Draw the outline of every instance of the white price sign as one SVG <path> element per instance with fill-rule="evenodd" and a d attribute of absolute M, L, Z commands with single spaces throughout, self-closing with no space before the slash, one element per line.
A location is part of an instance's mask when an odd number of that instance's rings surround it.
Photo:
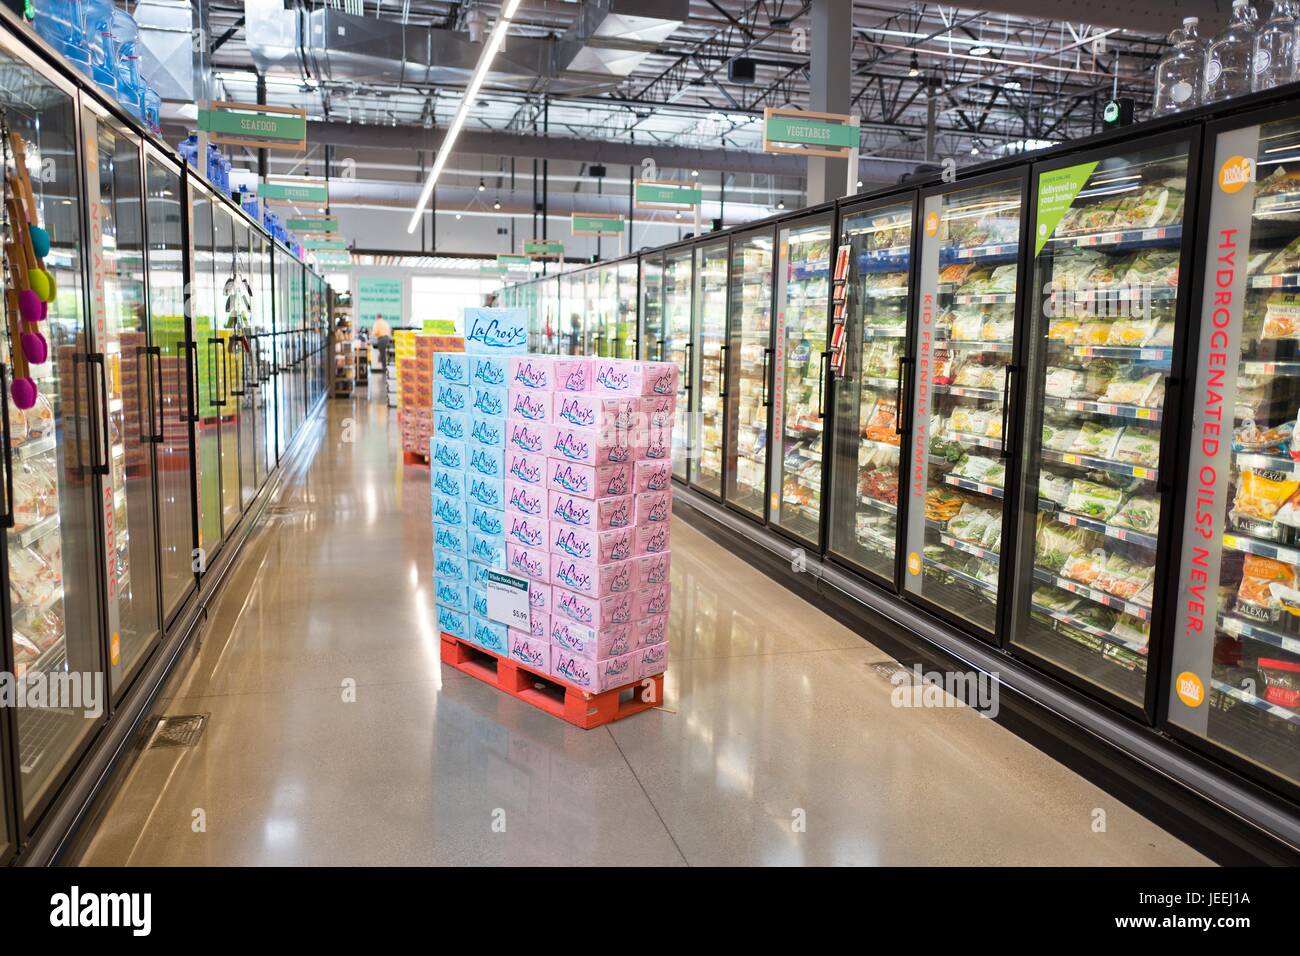
<path fill-rule="evenodd" d="M 496 570 L 488 570 L 486 586 L 488 618 L 492 620 L 520 630 L 530 631 L 529 583 L 527 579 L 515 577 Z"/>

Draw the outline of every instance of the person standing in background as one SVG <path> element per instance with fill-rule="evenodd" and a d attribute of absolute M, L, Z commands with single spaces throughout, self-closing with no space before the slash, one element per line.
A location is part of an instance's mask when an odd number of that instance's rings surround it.
<path fill-rule="evenodd" d="M 391 331 L 390 327 L 381 314 L 377 314 L 371 330 L 375 341 L 375 346 L 379 351 L 380 371 L 387 371 L 388 349 L 391 342 Z"/>

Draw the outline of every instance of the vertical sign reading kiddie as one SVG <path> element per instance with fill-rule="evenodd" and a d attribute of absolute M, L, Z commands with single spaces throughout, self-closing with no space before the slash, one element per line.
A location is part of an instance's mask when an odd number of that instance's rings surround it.
<path fill-rule="evenodd" d="M 922 568 L 924 559 L 925 501 L 928 488 L 928 450 L 934 363 L 932 359 L 935 343 L 935 308 L 938 292 L 941 195 L 931 195 L 925 200 L 923 211 L 923 231 L 917 301 L 916 352 L 911 414 L 912 438 L 911 470 L 908 476 L 910 502 L 907 522 L 905 588 L 915 594 L 922 593 Z"/>
<path fill-rule="evenodd" d="M 1210 684 L 1222 554 L 1223 523 L 1231 490 L 1233 411 L 1235 406 L 1254 194 L 1254 160 L 1260 143 L 1258 126 L 1221 134 L 1217 141 L 1203 283 L 1202 315 L 1187 482 L 1189 489 L 1180 560 L 1169 715 L 1171 721 L 1202 734 L 1207 730 L 1209 707 L 1207 699 Z"/>

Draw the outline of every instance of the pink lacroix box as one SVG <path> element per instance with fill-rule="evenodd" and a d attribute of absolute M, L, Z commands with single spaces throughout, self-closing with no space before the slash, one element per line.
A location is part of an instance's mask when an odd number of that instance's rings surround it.
<path fill-rule="evenodd" d="M 593 391 L 605 395 L 639 396 L 642 392 L 643 382 L 643 363 L 626 359 L 594 358 L 592 367 Z"/>
<path fill-rule="evenodd" d="M 507 480 L 504 484 L 505 502 L 505 511 L 546 520 L 549 498 L 546 488 L 520 482 Z"/>
<path fill-rule="evenodd" d="M 633 617 L 637 591 L 614 594 L 601 598 L 576 593 L 559 586 L 554 586 L 552 618 L 564 618 L 597 629 L 633 623 L 639 618 Z"/>
<path fill-rule="evenodd" d="M 551 618 L 549 614 L 536 611 L 530 609 L 530 634 L 533 639 L 545 642 L 549 642 Z"/>
<path fill-rule="evenodd" d="M 637 460 L 638 455 L 645 456 L 643 437 L 650 438 L 649 433 L 611 429 L 603 429 L 593 426 L 572 426 L 553 424 L 548 433 L 545 452 L 548 457 L 562 459 L 573 463 L 591 465 L 618 464 Z"/>
<path fill-rule="evenodd" d="M 632 592 L 635 598 L 632 610 L 632 621 L 639 621 L 662 614 L 667 613 L 670 604 L 671 590 L 670 585 L 664 584 L 642 588 Z"/>
<path fill-rule="evenodd" d="M 667 641 L 668 614 L 661 614 L 644 619 L 632 625 L 634 648 L 639 649 Z"/>
<path fill-rule="evenodd" d="M 654 522 L 656 523 L 637 524 L 635 528 L 636 534 L 634 553 L 639 556 L 669 552 L 670 546 L 670 524 L 666 522 Z"/>
<path fill-rule="evenodd" d="M 544 486 L 547 480 L 547 459 L 539 453 L 527 453 L 517 450 L 507 449 L 504 454 L 505 472 L 505 480 L 537 486 Z"/>
<path fill-rule="evenodd" d="M 550 555 L 545 550 L 525 548 L 508 543 L 506 549 L 507 572 L 528 578 L 543 584 L 550 584 Z"/>
<path fill-rule="evenodd" d="M 540 614 L 551 615 L 553 589 L 551 585 L 530 581 L 529 594 L 530 613 L 534 615 Z"/>
<path fill-rule="evenodd" d="M 621 398 L 589 393 L 572 393 L 562 392 L 554 394 L 552 421 L 556 426 L 563 427 L 571 426 L 629 430 L 637 426 L 641 399 L 626 397 Z"/>
<path fill-rule="evenodd" d="M 550 425 L 516 419 L 507 419 L 506 425 L 505 444 L 506 450 L 544 456 L 548 453 L 546 449 L 549 439 Z"/>
<path fill-rule="evenodd" d="M 637 460 L 634 464 L 634 476 L 633 485 L 636 493 L 641 494 L 649 492 L 667 490 L 671 488 L 671 461 L 666 459 L 648 460 Z"/>
<path fill-rule="evenodd" d="M 510 420 L 547 424 L 552 421 L 554 392 L 518 387 L 511 387 L 508 391 L 507 416 Z"/>
<path fill-rule="evenodd" d="M 605 659 L 631 653 L 635 648 L 634 642 L 638 625 L 621 625 L 597 629 L 556 617 L 551 619 L 550 642 L 555 648 L 595 660 Z"/>
<path fill-rule="evenodd" d="M 631 462 L 595 466 L 578 464 L 558 459 L 548 459 L 546 472 L 548 489 L 591 499 L 619 496 L 630 494 L 632 490 L 633 467 Z"/>
<path fill-rule="evenodd" d="M 662 673 L 666 670 L 669 646 L 668 642 L 662 642 L 639 649 L 632 655 L 635 659 L 636 679 L 641 679 Z"/>
<path fill-rule="evenodd" d="M 505 512 L 503 526 L 505 542 L 541 551 L 548 550 L 550 539 L 550 523 L 543 517 L 511 512 Z"/>
<path fill-rule="evenodd" d="M 636 497 L 635 520 L 637 524 L 666 524 L 671 520 L 672 506 L 672 494 L 670 490 L 637 493 Z"/>
<path fill-rule="evenodd" d="M 587 392 L 592 390 L 592 364 L 590 358 L 582 358 L 564 357 L 554 359 L 553 367 L 555 380 L 553 389 L 558 392 Z"/>
<path fill-rule="evenodd" d="M 604 565 L 627 560 L 635 557 L 635 527 L 615 529 L 603 532 L 569 526 L 552 521 L 548 546 L 552 553 L 565 555 L 578 560 Z"/>
<path fill-rule="evenodd" d="M 636 666 L 633 653 L 598 661 L 553 648 L 551 676 L 584 690 L 597 693 L 621 687 L 636 680 Z"/>
<path fill-rule="evenodd" d="M 551 490 L 548 501 L 548 519 L 575 527 L 598 531 L 604 531 L 633 526 L 635 499 L 632 495 L 604 498 L 594 500 Z"/>
<path fill-rule="evenodd" d="M 679 368 L 675 362 L 641 362 L 641 395 L 646 396 L 675 396 L 678 391 Z"/>
<path fill-rule="evenodd" d="M 563 554 L 551 553 L 550 558 L 550 583 L 577 593 L 599 597 L 604 597 L 618 593 L 629 593 L 634 591 L 635 565 L 631 560 L 603 564 L 575 559 Z"/>
<path fill-rule="evenodd" d="M 507 633 L 507 648 L 509 658 L 522 664 L 529 669 L 542 674 L 549 674 L 551 663 L 551 645 L 545 640 L 534 637 L 523 631 L 510 628 Z"/>
<path fill-rule="evenodd" d="M 670 571 L 671 551 L 666 551 L 661 553 L 645 555 L 637 558 L 636 587 L 643 588 L 670 582 Z"/>
<path fill-rule="evenodd" d="M 640 401 L 640 413 L 639 424 L 648 429 L 653 428 L 672 427 L 675 421 L 676 394 L 642 397 Z"/>
<path fill-rule="evenodd" d="M 638 447 L 641 449 L 640 460 L 671 461 L 673 442 L 672 428 L 668 427 L 651 428 L 647 433 L 645 444 Z"/>
<path fill-rule="evenodd" d="M 523 388 L 548 392 L 555 388 L 555 358 L 547 356 L 524 355 L 510 358 L 507 367 L 508 378 L 507 384 L 510 389 Z"/>

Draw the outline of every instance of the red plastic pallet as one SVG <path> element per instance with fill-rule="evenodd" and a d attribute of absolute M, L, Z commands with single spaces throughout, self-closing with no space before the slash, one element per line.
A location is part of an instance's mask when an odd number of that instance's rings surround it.
<path fill-rule="evenodd" d="M 514 697 L 583 729 L 592 729 L 658 706 L 663 700 L 663 673 L 652 676 L 653 688 L 650 702 L 644 699 L 646 688 L 641 681 L 594 694 L 527 667 L 507 657 L 503 657 L 478 646 L 441 632 L 441 661 Z M 556 691 L 563 691 L 563 699 L 557 699 Z"/>
<path fill-rule="evenodd" d="M 409 465 L 418 465 L 429 466 L 429 456 L 423 453 L 408 451 L 404 451 L 404 464 Z"/>

